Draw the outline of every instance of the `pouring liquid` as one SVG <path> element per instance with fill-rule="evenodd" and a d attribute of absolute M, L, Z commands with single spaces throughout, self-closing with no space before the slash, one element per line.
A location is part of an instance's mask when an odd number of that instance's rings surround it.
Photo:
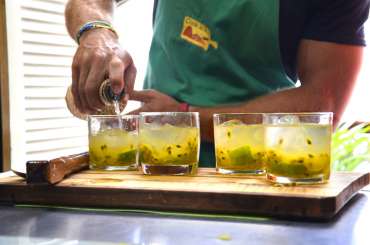
<path fill-rule="evenodd" d="M 121 113 L 119 101 L 117 100 L 113 100 L 114 112 L 115 110 L 116 116 L 117 114 L 119 128 L 121 129 L 123 128 L 123 124 L 122 119 L 120 116 Z"/>

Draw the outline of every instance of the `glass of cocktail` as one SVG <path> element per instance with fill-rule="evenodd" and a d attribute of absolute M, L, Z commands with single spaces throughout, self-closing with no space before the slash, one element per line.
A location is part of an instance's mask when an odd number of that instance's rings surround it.
<path fill-rule="evenodd" d="M 259 113 L 227 113 L 223 114 L 214 114 L 214 135 L 217 171 L 220 173 L 227 174 L 241 173 L 255 175 L 264 174 L 264 139 L 263 116 Z"/>
<path fill-rule="evenodd" d="M 115 170 L 132 170 L 137 169 L 138 165 L 138 116 L 134 115 L 92 115 L 88 117 L 89 139 L 89 155 L 90 169 Z"/>
<path fill-rule="evenodd" d="M 264 114 L 265 135 L 266 165 L 267 179 L 275 183 L 288 184 L 296 183 L 300 184 L 323 183 L 328 181 L 330 176 L 331 162 L 330 153 L 331 155 L 331 141 L 333 113 L 329 112 L 323 112 L 319 113 L 270 113 Z"/>
<path fill-rule="evenodd" d="M 140 114 L 139 125 L 139 136 L 140 140 L 139 153 L 139 157 L 143 173 L 145 174 L 166 175 L 187 175 L 196 173 L 198 165 L 200 141 L 199 116 L 198 112 L 149 112 Z"/>

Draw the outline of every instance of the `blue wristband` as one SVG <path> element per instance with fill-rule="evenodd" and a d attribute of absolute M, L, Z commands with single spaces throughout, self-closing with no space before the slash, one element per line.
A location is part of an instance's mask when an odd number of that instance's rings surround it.
<path fill-rule="evenodd" d="M 100 21 L 100 20 L 98 21 L 94 21 L 88 22 L 81 26 L 79 30 L 76 35 L 76 39 L 75 37 L 77 43 L 80 44 L 80 39 L 83 33 L 92 29 L 101 28 L 107 29 L 111 31 L 118 37 L 118 34 L 110 23 L 105 21 Z"/>

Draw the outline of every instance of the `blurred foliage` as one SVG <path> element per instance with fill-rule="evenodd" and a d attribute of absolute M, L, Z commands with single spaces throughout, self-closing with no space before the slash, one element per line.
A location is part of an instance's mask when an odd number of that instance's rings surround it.
<path fill-rule="evenodd" d="M 362 123 L 355 125 L 352 123 L 343 123 L 336 129 L 332 136 L 332 165 L 334 171 L 353 171 L 366 164 L 370 167 L 370 123 Z"/>

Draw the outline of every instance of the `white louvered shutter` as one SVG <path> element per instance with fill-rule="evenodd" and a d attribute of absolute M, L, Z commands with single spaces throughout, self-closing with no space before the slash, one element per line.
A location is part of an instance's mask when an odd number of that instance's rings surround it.
<path fill-rule="evenodd" d="M 11 140 L 11 168 L 22 170 L 25 166 L 25 161 L 33 159 L 50 159 L 58 156 L 82 152 L 87 150 L 87 123 L 73 117 L 66 107 L 64 100 L 66 89 L 71 83 L 71 65 L 76 45 L 67 34 L 64 22 L 64 10 L 67 0 L 6 0 L 7 25 L 8 37 L 9 81 Z M 134 89 L 141 89 L 143 83 L 152 33 L 152 20 L 153 0 L 136 0 L 127 2 L 117 9 L 115 13 L 115 24 L 123 46 L 133 56 L 138 72 Z M 140 104 L 129 101 L 125 113 L 134 109 Z"/>
<path fill-rule="evenodd" d="M 11 144 L 11 167 L 17 169 L 24 169 L 26 160 L 49 159 L 63 155 L 82 152 L 87 150 L 87 123 L 73 117 L 67 109 L 64 98 L 67 87 L 71 84 L 71 65 L 76 46 L 73 41 L 68 35 L 64 23 L 64 11 L 66 0 L 6 0 L 9 55 L 9 77 Z"/>

